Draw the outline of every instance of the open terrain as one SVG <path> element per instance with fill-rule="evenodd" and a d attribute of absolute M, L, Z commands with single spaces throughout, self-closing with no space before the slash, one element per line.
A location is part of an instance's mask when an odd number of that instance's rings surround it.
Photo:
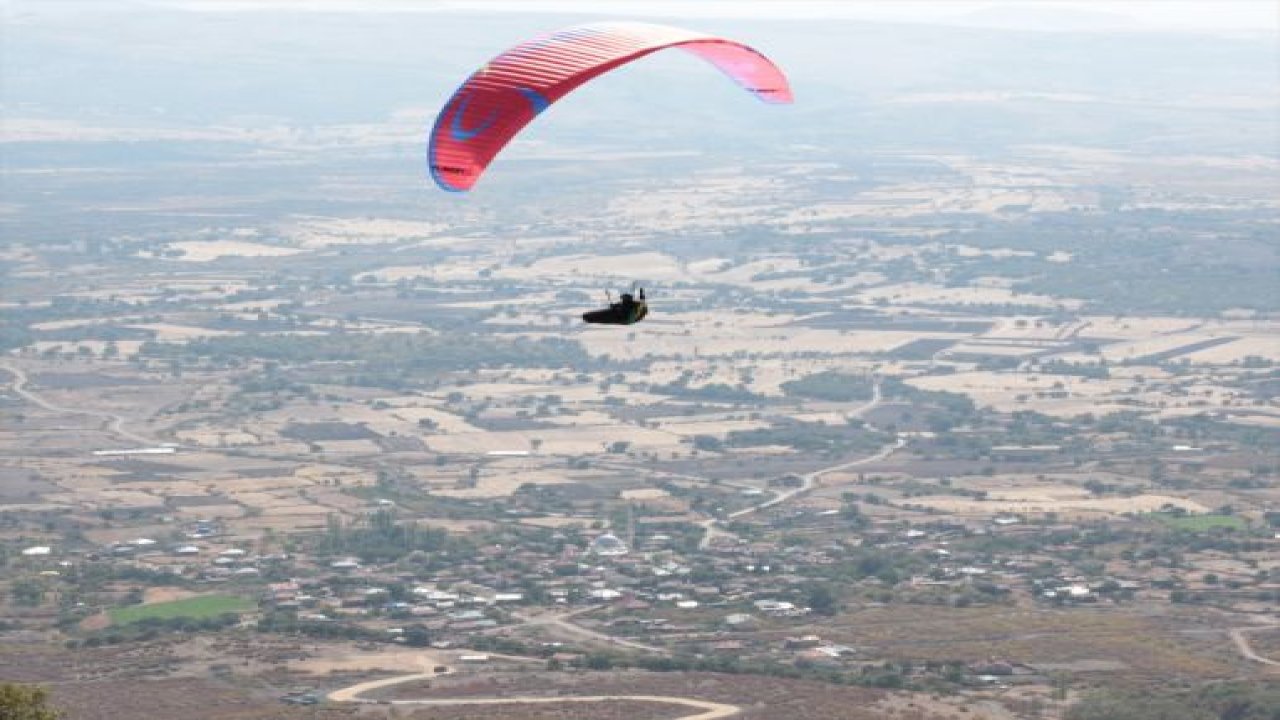
<path fill-rule="evenodd" d="M 522 12 L 217 9 L 200 4 L 22 4 L 6 41 L 0 281 L 0 680 L 45 684 L 69 719 L 435 718 L 1059 720 L 1096 697 L 1236 698 L 1235 708 L 1262 707 L 1275 687 L 1280 590 L 1280 295 L 1277 278 L 1274 42 L 1250 35 L 1041 32 L 856 23 L 726 21 L 726 31 L 771 49 L 805 92 L 794 108 L 759 108 L 667 57 L 601 79 L 528 128 L 469 197 L 424 190 L 421 135 L 437 102 L 494 47 L 566 18 Z M 580 315 L 633 284 L 647 288 L 652 314 L 631 328 L 583 326 Z"/>

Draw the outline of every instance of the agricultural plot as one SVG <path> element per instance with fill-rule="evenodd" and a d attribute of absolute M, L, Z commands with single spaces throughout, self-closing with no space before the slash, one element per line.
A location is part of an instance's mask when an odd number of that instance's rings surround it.
<path fill-rule="evenodd" d="M 862 291 L 857 297 L 864 303 L 882 302 L 897 306 L 955 306 L 961 310 L 966 306 L 1003 305 L 1039 306 L 1048 311 L 1058 308 L 1077 309 L 1083 306 L 1084 302 L 1074 299 L 1054 298 L 1048 296 L 1016 292 L 1005 288 L 983 287 L 953 288 L 916 283 L 882 286 Z"/>
<path fill-rule="evenodd" d="M 910 498 L 910 504 L 930 508 L 961 517 L 994 517 L 998 515 L 1013 514 L 1042 515 L 1051 513 L 1070 518 L 1085 517 L 1095 514 L 1118 516 L 1122 515 L 1157 512 L 1170 508 L 1175 508 L 1190 513 L 1206 513 L 1210 509 L 1190 499 L 1156 494 L 1144 494 L 1123 498 L 1036 498 L 1018 497 L 1006 499 L 996 496 L 980 501 L 947 496 L 937 497 L 927 496 Z"/>
<path fill-rule="evenodd" d="M 225 614 L 241 614 L 256 609 L 256 603 L 242 597 L 231 595 L 207 595 L 165 602 L 113 608 L 110 612 L 111 621 L 115 624 L 124 625 L 152 619 L 167 620 L 177 618 L 189 618 L 198 620 L 212 618 Z"/>
<path fill-rule="evenodd" d="M 172 243 L 167 246 L 166 251 L 170 256 L 186 262 L 208 262 L 227 257 L 278 257 L 294 255 L 305 251 L 299 248 L 286 247 L 242 240 L 220 240 L 218 241 L 185 241 Z"/>
<path fill-rule="evenodd" d="M 1195 364 L 1218 365 L 1229 365 L 1243 362 L 1250 358 L 1261 358 L 1275 362 L 1280 361 L 1280 331 L 1274 331 L 1269 334 L 1260 334 L 1228 338 L 1223 338 L 1224 342 L 1216 342 L 1212 346 L 1183 351 L 1181 357 Z"/>
<path fill-rule="evenodd" d="M 1146 677 L 1195 676 L 1225 676 L 1233 670 L 1215 654 L 1182 639 L 1178 620 L 1146 617 L 1138 613 L 1099 612 L 1083 608 L 1064 613 L 1014 608 L 976 608 L 966 609 L 918 607 L 869 609 L 842 616 L 828 633 L 835 640 L 857 646 L 872 646 L 920 661 L 949 659 L 957 653 L 972 657 L 997 657 L 1034 666 L 1100 660 L 1123 664 L 1127 673 Z M 1190 616 L 1182 622 L 1198 625 Z M 1115 667 L 1103 663 L 1099 668 Z"/>
<path fill-rule="evenodd" d="M 281 226 L 278 230 L 286 237 L 306 249 L 323 249 L 331 246 L 352 245 L 402 244 L 415 242 L 445 245 L 450 244 L 450 238 L 434 237 L 447 228 L 447 224 L 385 218 L 299 217 Z"/>
<path fill-rule="evenodd" d="M 975 371 L 908 379 L 908 383 L 921 389 L 959 393 L 969 396 L 976 404 L 1004 411 L 1031 409 L 1049 414 L 1070 416 L 1079 412 L 1104 412 L 1107 406 L 1124 407 L 1119 401 L 1130 385 L 1119 381 L 1057 376 L 1049 374 L 1008 373 L 989 371 Z M 1096 408 L 1091 411 L 1083 409 L 1089 407 Z"/>
<path fill-rule="evenodd" d="M 350 423 L 330 422 L 294 423 L 290 424 L 280 431 L 281 436 L 306 442 L 346 441 L 351 440 L 373 439 L 379 436 L 363 425 Z"/>
<path fill-rule="evenodd" d="M 1207 514 L 1183 516 L 1170 515 L 1165 513 L 1161 513 L 1153 516 L 1161 523 L 1169 527 L 1190 532 L 1205 532 L 1217 529 L 1222 529 L 1242 531 L 1248 528 L 1249 523 L 1245 519 L 1238 516 L 1230 515 Z"/>

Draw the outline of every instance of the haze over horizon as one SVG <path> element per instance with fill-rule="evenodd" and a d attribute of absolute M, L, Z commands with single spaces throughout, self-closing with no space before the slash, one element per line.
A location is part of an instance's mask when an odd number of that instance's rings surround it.
<path fill-rule="evenodd" d="M 1114 0 L 1104 3 L 1091 0 L 873 0 L 858 2 L 830 0 L 702 0 L 698 2 L 615 0 L 605 8 L 588 0 L 468 0 L 375 0 L 357 3 L 350 0 L 138 0 L 143 3 L 209 11 L 247 11 L 264 9 L 339 12 L 457 12 L 572 13 L 591 15 L 703 18 L 848 19 L 1026 30 L 1179 32 L 1204 33 L 1227 31 L 1275 32 L 1280 26 L 1280 6 L 1271 0 Z"/>

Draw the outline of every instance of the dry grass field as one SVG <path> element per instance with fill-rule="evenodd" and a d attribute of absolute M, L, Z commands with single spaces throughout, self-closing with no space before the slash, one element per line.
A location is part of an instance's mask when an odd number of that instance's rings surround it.
<path fill-rule="evenodd" d="M 516 466 L 508 462 L 488 465 L 481 471 L 475 487 L 439 488 L 433 490 L 433 494 L 445 497 L 474 499 L 508 497 L 524 484 L 541 485 L 555 485 L 571 483 L 571 479 L 554 471 L 537 471 L 535 463 L 522 463 Z"/>
<path fill-rule="evenodd" d="M 1002 411 L 1032 410 L 1046 414 L 1065 417 L 1086 413 L 1100 414 L 1132 408 L 1117 401 L 1126 396 L 1130 383 L 1114 380 L 1105 380 L 1038 374 L 974 371 L 942 376 L 912 378 L 906 382 L 924 390 L 943 390 L 967 395 L 978 405 Z M 1045 397 L 1065 390 L 1066 397 Z"/>
<path fill-rule="evenodd" d="M 887 352 L 922 337 L 918 332 L 886 330 L 846 330 L 811 328 L 789 325 L 790 318 L 761 315 L 735 314 L 729 317 L 708 313 L 684 313 L 653 318 L 643 343 L 636 343 L 626 334 L 610 329 L 586 329 L 578 338 L 592 355 L 606 355 L 624 360 L 651 357 L 662 358 L 675 356 L 729 359 L 733 355 L 787 356 L 797 354 L 811 354 L 848 357 L 858 354 Z M 929 337 L 956 337 L 943 333 L 928 333 Z"/>
<path fill-rule="evenodd" d="M 343 706 L 316 708 L 292 708 L 267 695 L 249 695 L 232 683 L 197 679 L 161 679 L 126 683 L 116 681 L 55 684 L 51 688 L 52 704 L 66 713 L 66 720 L 141 720 L 153 718 L 170 718 L 188 720 L 334 720 L 358 717 L 357 709 Z"/>
<path fill-rule="evenodd" d="M 1078 608 L 1068 611 L 992 607 L 976 608 L 950 608 L 930 606 L 899 606 L 868 609 L 842 615 L 836 621 L 821 628 L 824 639 L 872 649 L 874 653 L 920 661 L 965 658 L 993 658 L 1033 665 L 1044 664 L 1051 666 L 1095 660 L 1123 663 L 1127 676 L 1153 679 L 1227 677 L 1235 670 L 1217 653 L 1183 639 L 1179 631 L 1187 626 L 1185 619 L 1147 617 L 1137 609 L 1094 609 Z"/>
<path fill-rule="evenodd" d="M 956 288 L 916 283 L 905 283 L 896 285 L 880 286 L 859 292 L 858 299 L 863 302 L 872 303 L 882 300 L 892 305 L 950 305 L 962 307 L 968 305 L 1009 304 L 1043 306 L 1047 311 L 1057 308 L 1077 309 L 1083 305 L 1083 301 L 1016 292 L 1004 288 L 994 287 L 964 287 Z"/>
<path fill-rule="evenodd" d="M 4 680 L 41 683 L 50 689 L 52 705 L 64 712 L 67 720 L 138 720 L 160 718 L 202 720 L 332 720 L 355 717 L 354 709 L 342 707 L 318 709 L 293 709 L 279 703 L 271 690 L 262 688 L 256 679 L 241 678 L 222 680 L 209 678 L 209 663 L 240 664 L 237 659 L 202 642 L 185 646 L 157 643 L 108 648 L 88 648 L 73 652 L 59 648 L 10 645 L 0 645 L 0 667 L 4 667 Z M 255 667 L 246 661 L 245 668 Z"/>
<path fill-rule="evenodd" d="M 1081 486 L 1089 480 L 1141 489 L 1148 483 L 1140 478 L 1097 471 L 1078 473 L 968 475 L 938 470 L 939 474 L 948 476 L 953 487 L 985 493 L 981 499 L 948 494 L 916 495 L 895 500 L 896 504 L 908 508 L 929 508 L 960 518 L 988 520 L 999 515 L 1040 516 L 1053 513 L 1064 519 L 1102 519 L 1156 512 L 1174 507 L 1192 514 L 1203 514 L 1222 504 L 1223 498 L 1209 492 L 1192 489 L 1176 491 L 1158 487 L 1124 497 L 1097 497 Z M 825 480 L 829 487 L 844 490 L 857 483 L 856 476 L 834 474 Z M 896 480 L 908 479 L 910 475 L 890 476 Z M 892 491 L 893 483 L 882 486 Z"/>
<path fill-rule="evenodd" d="M 749 174 L 744 170 L 731 170 L 720 173 L 698 173 L 693 177 L 659 187 L 643 187 L 610 199 L 606 211 L 609 215 L 626 217 L 636 232 L 686 232 L 693 230 L 735 227 L 747 223 L 765 223 L 772 219 L 775 209 L 774 202 L 762 203 L 760 198 L 776 187 L 772 179 Z"/>
<path fill-rule="evenodd" d="M 1280 329 L 1273 328 L 1269 331 L 1243 335 L 1230 342 L 1213 347 L 1188 353 L 1181 356 L 1194 364 L 1215 365 L 1229 365 L 1241 362 L 1250 357 L 1265 358 L 1274 362 L 1280 361 Z"/>
<path fill-rule="evenodd" d="M 907 504 L 931 508 L 948 514 L 966 518 L 989 517 L 1005 514 L 1040 515 L 1054 513 L 1066 519 L 1107 515 L 1117 515 L 1155 512 L 1174 507 L 1193 513 L 1206 513 L 1210 509 L 1192 500 L 1164 495 L 1138 495 L 1124 498 L 1059 498 L 1039 496 L 1007 497 L 992 496 L 982 501 L 944 496 L 924 496 L 911 498 Z"/>
<path fill-rule="evenodd" d="M 280 228 L 280 233 L 301 247 L 309 249 L 320 249 L 335 245 L 374 245 L 418 240 L 429 242 L 448 242 L 435 236 L 448 228 L 447 224 L 418 221 L 378 218 L 296 217 Z"/>
<path fill-rule="evenodd" d="M 632 449 L 642 451 L 679 452 L 683 449 L 677 436 L 662 431 L 615 425 L 598 425 L 559 429 L 545 429 L 430 436 L 423 440 L 428 448 L 439 453 L 481 455 L 494 452 L 531 450 L 534 440 L 541 440 L 539 453 L 549 455 L 590 455 L 604 453 L 608 446 L 618 442 L 629 443 Z"/>
<path fill-rule="evenodd" d="M 206 262 L 225 257 L 277 257 L 297 254 L 304 251 L 298 248 L 285 247 L 241 240 L 217 240 L 215 241 L 182 241 L 169 244 L 167 250 L 180 252 L 178 259 L 190 262 Z"/>

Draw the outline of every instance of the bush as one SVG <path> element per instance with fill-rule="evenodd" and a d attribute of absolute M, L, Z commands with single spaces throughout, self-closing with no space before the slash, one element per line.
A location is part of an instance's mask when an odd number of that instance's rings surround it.
<path fill-rule="evenodd" d="M 48 706 L 48 692 L 43 688 L 3 682 L 0 686 L 0 718 L 7 720 L 58 720 L 63 717 L 62 713 Z"/>

